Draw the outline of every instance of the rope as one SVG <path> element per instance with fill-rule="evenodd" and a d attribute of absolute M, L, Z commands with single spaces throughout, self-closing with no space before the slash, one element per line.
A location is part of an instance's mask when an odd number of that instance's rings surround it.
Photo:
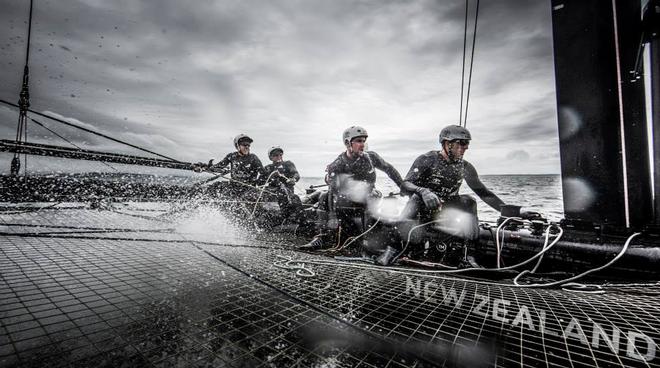
<path fill-rule="evenodd" d="M 535 273 L 539 267 L 542 261 L 543 257 L 542 255 L 538 260 L 536 265 L 535 266 L 532 270 L 532 273 Z M 544 248 L 547 246 L 548 246 L 550 231 L 546 231 L 545 234 L 545 240 L 543 248 Z"/>
<path fill-rule="evenodd" d="M 547 233 L 550 231 L 550 227 L 554 226 L 559 229 L 559 234 L 550 245 L 544 246 L 540 252 L 524 261 L 515 265 L 499 268 L 468 268 L 460 269 L 438 270 L 412 270 L 408 268 L 383 266 L 358 265 L 359 267 L 370 269 L 375 269 L 383 271 L 389 271 L 410 274 L 420 273 L 427 274 L 448 274 L 478 271 L 490 271 L 497 272 L 508 271 L 523 266 L 540 257 L 555 246 L 561 238 L 563 234 L 563 228 L 553 224 L 546 229 Z M 330 261 L 325 261 L 306 261 L 307 263 L 339 265 L 344 263 L 340 262 Z M 499 284 L 506 286 L 513 286 L 508 284 Z M 357 266 L 357 265 L 349 264 L 353 267 Z M 418 226 L 427 225 L 429 223 Z"/>
<path fill-rule="evenodd" d="M 219 175 L 217 175 L 200 183 L 200 185 L 204 184 L 211 181 L 218 179 L 220 177 L 232 182 L 235 182 L 244 186 L 259 190 L 263 190 L 265 192 L 273 195 L 277 195 L 277 193 L 267 190 L 264 188 L 262 189 L 255 185 L 243 182 L 244 181 L 237 180 L 233 178 L 224 176 L 228 174 L 226 172 Z M 212 170 L 209 172 L 213 172 Z"/>
<path fill-rule="evenodd" d="M 378 224 L 380 220 L 380 216 L 374 224 L 365 231 L 359 235 L 351 238 L 347 239 L 341 247 L 335 250 L 335 252 L 337 252 L 347 247 L 354 242 L 371 231 Z"/>
<path fill-rule="evenodd" d="M 296 275 L 302 277 L 312 277 L 316 276 L 313 270 L 305 267 L 305 263 L 300 261 L 296 261 L 289 257 L 280 255 L 276 255 L 276 257 L 281 259 L 285 262 L 279 261 L 273 262 L 273 266 L 283 269 L 290 270 L 296 270 Z"/>
<path fill-rule="evenodd" d="M 544 284 L 526 284 L 524 285 L 518 284 L 518 279 L 525 274 L 530 273 L 529 270 L 522 271 L 519 275 L 515 277 L 513 281 L 516 286 L 521 287 L 540 287 L 563 286 L 570 285 L 575 286 L 576 284 L 571 282 L 581 278 L 591 273 L 599 271 L 608 267 L 614 263 L 623 256 L 629 247 L 631 240 L 642 233 L 638 232 L 628 237 L 621 251 L 617 255 L 617 256 L 606 264 L 602 266 L 588 270 L 578 275 L 562 280 L 551 282 Z"/>
<path fill-rule="evenodd" d="M 252 211 L 250 215 L 252 217 L 254 217 L 254 213 L 256 212 L 257 206 L 260 200 L 267 185 L 268 185 L 271 178 L 275 173 L 280 173 L 276 170 L 272 172 L 271 172 L 262 186 L 260 190 L 260 193 L 256 201 Z"/>
<path fill-rule="evenodd" d="M 501 230 L 507 222 L 513 219 L 520 219 L 515 217 L 514 217 L 511 217 L 507 218 L 497 227 L 495 236 L 496 242 L 496 268 L 500 268 L 501 249 L 503 246 L 504 237 L 504 233 L 502 233 L 502 245 L 500 245 L 500 241 L 499 236 Z"/>
<path fill-rule="evenodd" d="M 427 222 L 426 223 L 415 226 L 409 230 L 407 237 L 407 240 L 405 245 L 402 249 L 400 253 L 394 257 L 390 263 L 394 263 L 406 250 L 409 245 L 412 232 L 416 229 L 422 227 L 426 226 L 433 223 L 439 222 L 441 220 L 435 220 Z"/>

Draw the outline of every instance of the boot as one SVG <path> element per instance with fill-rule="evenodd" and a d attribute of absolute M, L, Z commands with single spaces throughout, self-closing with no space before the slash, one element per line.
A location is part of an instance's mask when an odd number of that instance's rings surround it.
<path fill-rule="evenodd" d="M 463 269 L 468 268 L 483 268 L 483 266 L 479 265 L 476 261 L 474 257 L 470 255 L 466 257 L 458 264 L 457 268 Z"/>
<path fill-rule="evenodd" d="M 322 237 L 317 235 L 308 243 L 304 245 L 298 247 L 299 250 L 315 250 L 322 249 L 324 245 L 322 238 Z"/>
<path fill-rule="evenodd" d="M 390 264 L 396 255 L 398 253 L 396 249 L 390 246 L 387 246 L 385 250 L 375 259 L 375 263 L 379 265 L 386 266 Z"/>
<path fill-rule="evenodd" d="M 473 255 L 468 255 L 468 248 L 470 244 L 470 241 L 465 241 L 463 245 L 464 249 L 463 247 L 464 254 L 463 258 L 459 263 L 457 267 L 460 268 L 483 268 L 483 266 L 479 265 L 476 261 L 476 260 Z"/>

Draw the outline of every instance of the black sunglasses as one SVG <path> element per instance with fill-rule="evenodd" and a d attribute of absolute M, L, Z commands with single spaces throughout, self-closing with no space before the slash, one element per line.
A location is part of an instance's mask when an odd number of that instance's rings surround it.
<path fill-rule="evenodd" d="M 470 142 L 469 140 L 456 140 L 453 142 L 457 143 L 462 146 L 467 146 L 471 143 Z"/>

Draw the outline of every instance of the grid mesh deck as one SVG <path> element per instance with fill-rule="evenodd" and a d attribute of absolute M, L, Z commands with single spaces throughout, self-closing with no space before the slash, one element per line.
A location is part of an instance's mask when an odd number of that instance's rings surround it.
<path fill-rule="evenodd" d="M 365 366 L 369 367 L 438 366 L 591 366 L 660 366 L 657 355 L 660 338 L 660 286 L 607 287 L 605 294 L 586 294 L 557 290 L 519 289 L 506 284 L 412 271 L 402 272 L 349 265 L 323 264 L 329 258 L 298 253 L 287 243 L 248 233 L 239 235 L 228 226 L 201 233 L 180 225 L 188 220 L 167 216 L 167 207 L 152 209 L 135 205 L 120 212 L 79 208 L 0 212 L 0 320 L 0 366 L 306 366 Z M 312 277 L 296 275 L 302 262 Z M 296 261 L 290 269 L 283 268 L 283 256 Z"/>

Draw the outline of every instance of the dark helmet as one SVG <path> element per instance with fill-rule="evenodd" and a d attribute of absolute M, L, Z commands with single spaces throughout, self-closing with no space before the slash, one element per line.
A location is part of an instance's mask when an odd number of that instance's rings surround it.
<path fill-rule="evenodd" d="M 279 146 L 274 146 L 270 148 L 267 153 L 269 159 L 270 159 L 272 155 L 278 151 L 282 154 L 283 154 L 283 149 Z"/>
<path fill-rule="evenodd" d="M 349 146 L 352 140 L 359 137 L 368 137 L 368 135 L 367 130 L 360 126 L 351 126 L 344 131 L 342 135 L 343 143 L 344 141 L 345 146 Z"/>
<path fill-rule="evenodd" d="M 239 149 L 238 148 L 239 143 L 246 141 L 249 143 L 253 143 L 253 139 L 248 136 L 244 134 L 239 134 L 233 140 L 235 148 Z"/>
<path fill-rule="evenodd" d="M 457 125 L 449 125 L 442 129 L 439 135 L 439 141 L 442 145 L 444 141 L 463 140 L 471 140 L 471 135 L 469 131 L 465 128 Z"/>

